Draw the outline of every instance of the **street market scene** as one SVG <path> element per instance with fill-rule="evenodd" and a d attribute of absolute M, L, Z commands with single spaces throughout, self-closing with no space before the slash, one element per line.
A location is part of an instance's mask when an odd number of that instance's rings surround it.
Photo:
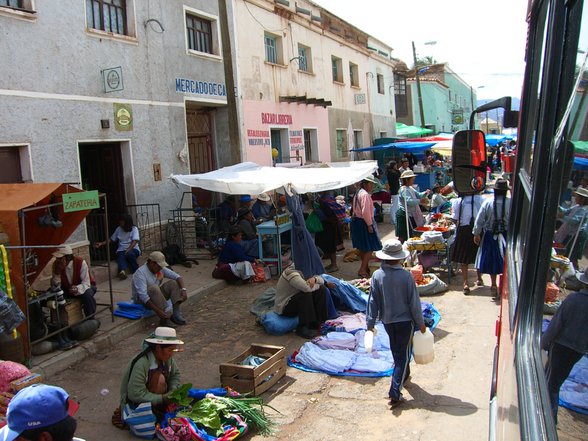
<path fill-rule="evenodd" d="M 500 64 L 458 45 L 450 34 L 429 25 L 420 34 L 403 22 L 393 34 L 389 22 L 357 12 L 350 3 L 328 0 L 243 0 L 144 2 L 125 0 L 85 0 L 62 10 L 34 0 L 0 0 L 0 58 L 13 61 L 0 64 L 0 387 L 0 441 L 72 441 L 152 439 L 167 441 L 296 440 L 588 440 L 588 105 L 586 99 L 588 22 L 582 11 L 583 2 L 521 1 L 511 7 L 510 53 Z M 417 6 L 366 0 L 365 11 L 419 13 Z M 422 24 L 446 12 L 427 0 L 429 11 Z M 469 2 L 458 0 L 464 11 L 479 13 Z"/>

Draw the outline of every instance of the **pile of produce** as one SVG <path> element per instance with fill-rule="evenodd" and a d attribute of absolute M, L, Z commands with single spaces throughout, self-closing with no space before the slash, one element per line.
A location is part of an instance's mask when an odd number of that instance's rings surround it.
<path fill-rule="evenodd" d="M 369 295 L 371 279 L 367 278 L 357 278 L 359 279 L 354 279 L 348 282 L 350 283 L 350 284 L 359 289 Z"/>

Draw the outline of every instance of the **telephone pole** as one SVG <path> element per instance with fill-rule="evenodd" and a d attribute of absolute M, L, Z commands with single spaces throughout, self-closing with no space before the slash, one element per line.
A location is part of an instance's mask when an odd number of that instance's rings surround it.
<path fill-rule="evenodd" d="M 412 44 L 414 64 L 416 84 L 417 86 L 417 91 L 418 101 L 420 116 L 421 126 L 424 127 L 425 125 L 424 109 L 423 108 L 422 94 L 419 75 L 418 70 L 416 52 L 414 41 L 413 40 Z"/>

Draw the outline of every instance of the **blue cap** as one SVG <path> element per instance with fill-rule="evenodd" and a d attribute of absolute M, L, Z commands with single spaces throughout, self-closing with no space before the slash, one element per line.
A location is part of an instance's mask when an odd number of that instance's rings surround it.
<path fill-rule="evenodd" d="M 61 388 L 43 384 L 34 384 L 23 389 L 14 396 L 9 403 L 7 411 L 7 425 L 0 429 L 0 441 L 12 441 L 18 437 L 23 431 L 50 426 L 63 420 L 70 415 L 69 410 L 69 395 Z"/>
<path fill-rule="evenodd" d="M 240 196 L 240 202 L 250 202 L 252 199 L 250 195 L 244 195 Z"/>

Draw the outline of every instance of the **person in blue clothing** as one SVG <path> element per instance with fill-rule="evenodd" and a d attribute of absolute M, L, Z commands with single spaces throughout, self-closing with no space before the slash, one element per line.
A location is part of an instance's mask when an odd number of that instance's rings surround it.
<path fill-rule="evenodd" d="M 262 262 L 255 257 L 247 254 L 241 244 L 242 240 L 242 231 L 239 226 L 235 225 L 230 227 L 226 241 L 219 255 L 217 264 L 212 274 L 213 278 L 222 279 L 230 283 L 241 283 L 248 280 L 255 275 L 252 264 L 257 264 Z"/>
<path fill-rule="evenodd" d="M 123 214 L 118 218 L 119 225 L 115 230 L 111 237 L 104 241 L 95 243 L 95 247 L 98 248 L 111 242 L 117 242 L 117 248 L 116 253 L 118 269 L 118 275 L 119 279 L 123 280 L 127 278 L 127 269 L 133 275 L 139 267 L 137 260 L 141 253 L 139 246 L 140 237 L 138 228 L 134 224 L 132 217 L 128 214 Z"/>
<path fill-rule="evenodd" d="M 256 202 L 252 205 L 251 210 L 253 214 L 256 223 L 261 223 L 272 219 L 276 214 L 276 210 L 271 200 L 270 196 L 266 193 L 262 193 L 257 196 Z"/>
<path fill-rule="evenodd" d="M 410 377 L 410 369 L 409 365 L 412 349 L 412 338 L 416 325 L 422 333 L 426 332 L 419 294 L 412 275 L 402 267 L 402 262 L 409 256 L 409 252 L 403 248 L 401 242 L 396 239 L 385 241 L 382 249 L 376 252 L 376 256 L 382 261 L 381 268 L 375 271 L 372 276 L 366 319 L 367 329 L 375 332 L 374 326 L 377 318 L 383 323 L 390 340 L 390 346 L 394 361 L 394 369 L 389 394 L 390 404 L 393 408 L 399 405 L 404 401 L 401 393 L 404 381 Z"/>
<path fill-rule="evenodd" d="M 586 330 L 586 317 L 588 317 L 588 268 L 583 272 L 577 272 L 576 277 L 584 285 L 580 291 L 569 294 L 561 304 L 541 338 L 540 347 L 548 352 L 548 359 L 545 371 L 553 416 L 556 425 L 559 402 L 559 390 L 569 375 L 573 367 L 588 351 L 588 334 Z"/>

